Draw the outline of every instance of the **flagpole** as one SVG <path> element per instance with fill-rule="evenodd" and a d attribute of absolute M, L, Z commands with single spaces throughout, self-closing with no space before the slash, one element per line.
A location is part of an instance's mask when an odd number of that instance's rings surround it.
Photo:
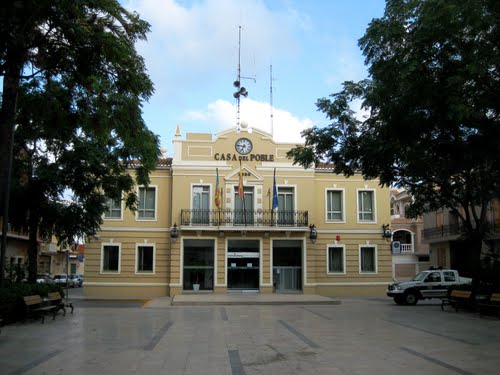
<path fill-rule="evenodd" d="M 271 212 L 271 226 L 275 225 L 274 224 L 274 204 L 271 204 L 270 202 Z M 274 168 L 273 181 L 273 183 L 272 198 L 271 202 L 275 203 L 274 202 L 274 188 L 275 180 L 276 168 Z"/>
<path fill-rule="evenodd" d="M 242 189 L 243 209 L 244 221 L 244 225 L 247 226 L 246 210 L 245 197 L 243 182 L 243 178 L 241 168 L 242 170 L 241 161 L 240 159 L 240 176 Z"/>

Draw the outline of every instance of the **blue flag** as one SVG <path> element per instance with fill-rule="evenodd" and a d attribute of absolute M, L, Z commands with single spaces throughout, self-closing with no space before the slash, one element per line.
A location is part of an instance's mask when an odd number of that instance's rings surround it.
<path fill-rule="evenodd" d="M 278 195 L 276 181 L 276 167 L 274 170 L 274 174 L 273 191 L 273 198 L 272 207 L 273 209 L 277 209 L 278 207 Z"/>

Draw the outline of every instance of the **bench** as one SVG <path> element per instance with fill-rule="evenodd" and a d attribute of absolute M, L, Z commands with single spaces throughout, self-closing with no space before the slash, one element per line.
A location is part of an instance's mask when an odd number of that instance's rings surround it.
<path fill-rule="evenodd" d="M 41 322 L 43 325 L 45 318 L 45 314 L 49 312 L 53 312 L 53 319 L 54 321 L 58 310 L 58 307 L 55 305 L 44 305 L 44 302 L 39 295 L 32 295 L 23 297 L 24 302 L 26 306 L 26 317 L 31 315 L 40 314 L 41 316 Z"/>
<path fill-rule="evenodd" d="M 456 311 L 458 311 L 458 307 L 461 305 L 465 306 L 469 304 L 472 291 L 461 290 L 453 289 L 450 294 L 449 297 L 441 299 L 442 303 L 441 304 L 441 310 L 444 311 L 444 307 L 445 305 L 449 305 L 455 308 Z"/>
<path fill-rule="evenodd" d="M 500 293 L 493 293 L 488 300 L 484 302 L 478 303 L 479 313 L 481 315 L 482 315 L 484 311 L 492 311 L 490 310 L 496 311 L 500 310 Z"/>
<path fill-rule="evenodd" d="M 57 306 L 57 311 L 62 310 L 63 312 L 63 316 L 65 316 L 66 312 L 66 307 L 70 307 L 71 309 L 71 314 L 73 314 L 74 307 L 73 307 L 72 303 L 66 304 L 63 301 L 63 299 L 60 293 L 61 292 L 51 292 L 49 293 L 48 294 L 48 300 L 50 301 L 51 305 Z"/>

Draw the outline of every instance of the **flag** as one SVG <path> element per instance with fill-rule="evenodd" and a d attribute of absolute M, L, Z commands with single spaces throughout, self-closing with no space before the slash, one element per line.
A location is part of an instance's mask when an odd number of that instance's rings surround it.
<path fill-rule="evenodd" d="M 244 194 L 243 179 L 241 164 L 241 160 L 240 163 L 239 180 L 238 191 L 238 195 L 241 200 L 245 199 L 244 198 Z"/>
<path fill-rule="evenodd" d="M 278 207 L 278 195 L 276 181 L 276 168 L 274 168 L 274 172 L 273 191 L 273 196 L 272 207 L 273 209 L 277 209 Z"/>
<path fill-rule="evenodd" d="M 216 177 L 215 196 L 215 204 L 217 208 L 220 208 L 221 203 L 221 199 L 219 185 L 219 181 L 218 168 L 216 168 Z"/>

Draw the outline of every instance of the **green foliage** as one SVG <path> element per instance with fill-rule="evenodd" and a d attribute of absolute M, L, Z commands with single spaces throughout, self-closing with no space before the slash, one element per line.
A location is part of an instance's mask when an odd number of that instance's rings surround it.
<path fill-rule="evenodd" d="M 60 243 L 70 244 L 77 238 L 98 231 L 107 198 L 124 200 L 127 207 L 134 209 L 138 200 L 132 188 L 137 184 L 149 184 L 149 171 L 154 169 L 160 154 L 158 137 L 148 129 L 142 118 L 142 103 L 153 95 L 153 85 L 147 74 L 143 58 L 136 52 L 135 43 L 145 39 L 150 26 L 136 14 L 129 12 L 115 0 L 69 1 L 29 0 L 21 2 L 3 2 L 0 6 L 0 74 L 4 81 L 0 115 L 0 194 L 5 184 L 9 131 L 16 123 L 10 216 L 8 221 L 16 228 L 35 228 L 42 237 L 49 238 L 55 234 Z M 134 176 L 127 175 L 126 170 L 133 160 L 136 167 Z M 31 251 L 30 264 L 36 261 Z M 35 277 L 30 266 L 30 281 Z M 66 199 L 69 191 L 71 199 Z"/>
<path fill-rule="evenodd" d="M 31 283 L 12 283 L 0 289 L 0 316 L 7 322 L 15 322 L 24 317 L 25 311 L 25 307 L 21 297 L 33 295 L 39 295 L 42 297 L 46 297 L 51 292 L 60 292 L 64 298 L 64 292 L 62 287 L 58 285 L 54 285 Z"/>
<path fill-rule="evenodd" d="M 9 264 L 5 266 L 5 270 L 6 280 L 7 278 L 10 283 L 19 283 L 26 279 L 26 271 L 24 265 L 16 263 L 9 263 Z"/>
<path fill-rule="evenodd" d="M 497 2 L 490 0 L 473 0 L 465 2 L 458 0 L 389 0 L 383 17 L 372 21 L 359 43 L 369 68 L 370 79 L 359 82 L 345 82 L 341 92 L 318 100 L 317 106 L 332 123 L 322 128 L 316 127 L 304 131 L 305 145 L 294 149 L 287 155 L 303 166 L 326 161 L 334 163 L 335 172 L 350 175 L 360 173 L 367 179 L 378 179 L 382 185 L 407 188 L 415 200 L 409 210 L 413 217 L 445 206 L 460 218 L 465 237 L 474 243 L 475 264 L 473 269 L 478 270 L 482 242 L 488 238 L 487 211 L 489 202 L 500 195 L 500 74 L 500 9 Z M 353 103 L 361 103 L 366 115 L 364 119 L 357 118 L 352 108 Z"/>

